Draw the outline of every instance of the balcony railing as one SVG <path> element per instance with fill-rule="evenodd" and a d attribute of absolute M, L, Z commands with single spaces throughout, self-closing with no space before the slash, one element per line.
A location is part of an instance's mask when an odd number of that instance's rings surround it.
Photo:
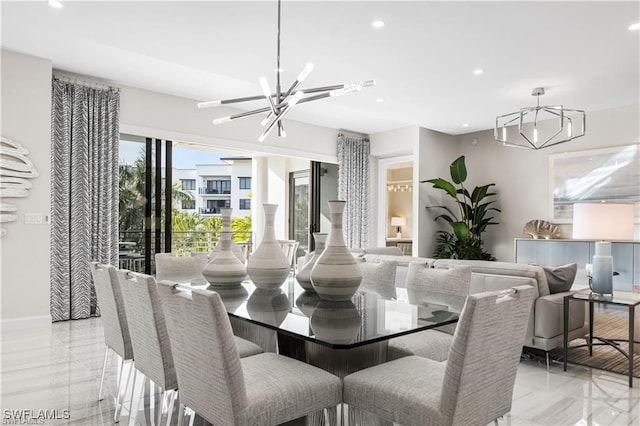
<path fill-rule="evenodd" d="M 199 194 L 204 195 L 227 195 L 231 194 L 231 190 L 221 190 L 213 188 L 199 188 Z"/>
<path fill-rule="evenodd" d="M 171 250 L 165 250 L 164 243 L 164 233 L 161 234 L 161 247 L 154 252 L 162 252 L 169 251 L 175 253 L 208 253 L 215 247 L 220 237 L 220 231 L 172 231 L 172 245 Z M 134 242 L 137 244 L 133 248 L 140 253 L 144 251 L 144 231 L 119 231 L 119 237 L 121 242 Z M 252 231 L 234 231 L 232 235 L 235 242 L 240 245 L 247 246 L 247 252 L 251 254 L 252 248 L 253 235 Z M 152 233 L 152 242 L 156 235 Z"/>
<path fill-rule="evenodd" d="M 199 211 L 200 214 L 220 214 L 220 209 L 216 207 L 212 208 L 200 208 Z"/>

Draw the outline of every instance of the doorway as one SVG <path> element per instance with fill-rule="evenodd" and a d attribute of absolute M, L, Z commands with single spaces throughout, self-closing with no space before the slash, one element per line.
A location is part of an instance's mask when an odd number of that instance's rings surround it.
<path fill-rule="evenodd" d="M 417 245 L 414 241 L 417 217 L 414 188 L 414 175 L 413 156 L 405 156 L 379 160 L 378 169 L 378 198 L 379 202 L 378 213 L 378 246 L 395 246 L 401 249 L 404 255 L 412 255 Z"/>

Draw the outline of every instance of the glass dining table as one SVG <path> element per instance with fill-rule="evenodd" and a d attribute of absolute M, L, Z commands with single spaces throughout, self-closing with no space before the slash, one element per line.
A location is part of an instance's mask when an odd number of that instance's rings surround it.
<path fill-rule="evenodd" d="M 322 368 L 342 377 L 355 371 L 386 361 L 388 341 L 393 338 L 458 322 L 459 314 L 442 305 L 432 304 L 421 293 L 402 288 L 392 289 L 396 297 L 361 288 L 349 302 L 334 302 L 322 300 L 315 292 L 305 291 L 297 282 L 294 276 L 290 276 L 279 289 L 258 289 L 248 280 L 239 286 L 231 288 L 214 287 L 203 284 L 190 286 L 193 288 L 206 288 L 219 293 L 231 319 L 249 324 L 265 333 L 275 333 L 278 352 Z"/>

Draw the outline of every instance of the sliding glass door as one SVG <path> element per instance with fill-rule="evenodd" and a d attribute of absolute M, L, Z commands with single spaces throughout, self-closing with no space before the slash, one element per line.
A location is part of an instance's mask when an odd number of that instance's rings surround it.
<path fill-rule="evenodd" d="M 172 182 L 172 142 L 163 140 L 126 135 L 122 135 L 120 145 L 120 191 L 119 216 L 120 266 L 149 274 L 154 273 L 153 260 L 155 253 L 164 252 L 166 247 L 172 247 L 172 185 L 165 182 Z"/>

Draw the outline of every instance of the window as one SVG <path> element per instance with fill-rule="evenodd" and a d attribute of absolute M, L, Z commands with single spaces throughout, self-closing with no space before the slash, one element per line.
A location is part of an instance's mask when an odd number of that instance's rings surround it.
<path fill-rule="evenodd" d="M 191 199 L 192 200 L 182 200 L 181 204 L 182 208 L 182 209 L 191 210 L 195 209 L 195 200 Z"/>
<path fill-rule="evenodd" d="M 239 177 L 239 189 L 243 189 L 247 190 L 251 189 L 251 177 Z"/>
<path fill-rule="evenodd" d="M 183 190 L 195 190 L 196 188 L 196 184 L 195 179 L 181 179 L 182 187 Z"/>
<path fill-rule="evenodd" d="M 231 180 L 210 180 L 206 182 L 206 194 L 231 194 Z"/>
<path fill-rule="evenodd" d="M 240 199 L 239 202 L 239 209 L 242 210 L 250 210 L 251 208 L 251 200 L 249 199 Z"/>

